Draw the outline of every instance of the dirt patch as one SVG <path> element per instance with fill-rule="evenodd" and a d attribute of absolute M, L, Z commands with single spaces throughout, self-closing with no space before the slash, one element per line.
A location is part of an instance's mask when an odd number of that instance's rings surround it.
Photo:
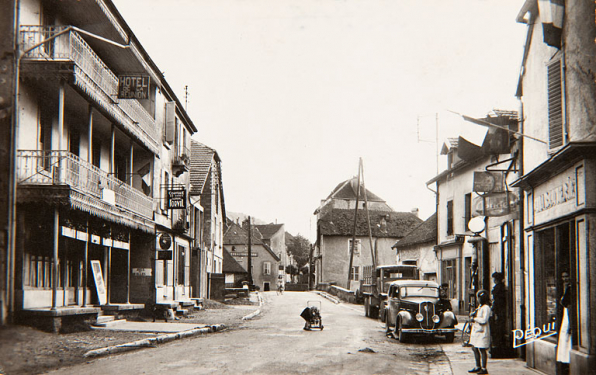
<path fill-rule="evenodd" d="M 62 367 L 88 361 L 83 356 L 87 351 L 126 343 L 158 335 L 136 332 L 97 330 L 89 330 L 81 332 L 61 334 L 48 333 L 24 326 L 10 326 L 0 328 L 0 374 L 37 374 Z M 242 317 L 248 315 L 254 310 L 253 306 L 231 306 L 215 301 L 205 300 L 203 310 L 196 310 L 190 314 L 173 322 L 203 324 L 208 325 L 223 324 L 229 329 L 236 328 L 242 324 Z M 148 318 L 143 320 L 152 321 Z"/>

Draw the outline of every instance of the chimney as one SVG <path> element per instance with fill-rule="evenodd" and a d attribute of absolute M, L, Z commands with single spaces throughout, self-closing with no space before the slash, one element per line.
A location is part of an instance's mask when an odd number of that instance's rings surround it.
<path fill-rule="evenodd" d="M 417 208 L 412 208 L 411 211 L 411 213 L 415 215 L 417 217 L 419 217 L 419 209 Z"/>

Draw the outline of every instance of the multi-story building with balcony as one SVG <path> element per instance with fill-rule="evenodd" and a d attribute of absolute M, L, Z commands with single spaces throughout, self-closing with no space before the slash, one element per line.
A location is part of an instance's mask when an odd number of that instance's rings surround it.
<path fill-rule="evenodd" d="M 596 69 L 596 45 L 595 2 L 582 0 L 550 1 L 525 0 L 516 21 L 527 24 L 528 29 L 517 93 L 522 103 L 524 133 L 532 137 L 523 141 L 523 169 L 517 185 L 523 189 L 523 235 L 520 239 L 525 246 L 524 263 L 526 297 L 523 302 L 525 323 L 522 329 L 556 326 L 550 336 L 528 337 L 518 343 L 526 349 L 527 365 L 549 374 L 593 374 L 596 361 L 596 272 L 596 237 L 594 233 L 596 222 L 596 124 L 596 90 L 594 73 Z"/>
<path fill-rule="evenodd" d="M 10 279 L 15 283 L 6 306 L 20 320 L 38 321 L 45 316 L 59 329 L 63 316 L 92 317 L 103 311 L 118 312 L 143 308 L 146 303 L 190 301 L 190 251 L 193 244 L 188 196 L 190 161 L 190 137 L 197 130 L 160 71 L 140 44 L 110 0 L 86 0 L 71 2 L 30 0 L 17 2 L 15 93 L 15 109 L 12 122 L 16 131 L 14 181 L 16 188 L 15 222 L 13 247 L 14 274 Z"/>

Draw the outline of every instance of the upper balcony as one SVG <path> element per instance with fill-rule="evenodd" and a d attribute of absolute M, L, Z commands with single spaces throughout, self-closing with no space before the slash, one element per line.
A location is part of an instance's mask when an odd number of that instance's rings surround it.
<path fill-rule="evenodd" d="M 159 133 L 155 120 L 136 99 L 117 99 L 118 85 L 118 78 L 98 56 L 80 34 L 75 31 L 71 30 L 31 50 L 23 57 L 24 61 L 43 62 L 63 62 L 73 64 L 72 83 L 76 86 L 109 114 L 115 122 L 121 125 L 125 131 L 135 138 L 155 154 L 159 153 Z M 20 39 L 21 49 L 24 51 L 67 29 L 67 26 L 21 26 L 20 33 Z M 32 74 L 30 69 L 27 74 Z"/>
<path fill-rule="evenodd" d="M 137 226 L 142 225 L 147 226 L 147 222 L 153 219 L 153 204 L 152 199 L 136 189 L 93 165 L 66 151 L 53 151 L 19 150 L 17 157 L 17 180 L 20 187 L 68 187 L 69 191 L 62 196 L 56 197 L 66 199 L 74 206 L 83 210 L 103 216 L 107 215 L 116 221 Z M 52 199 L 47 192 L 42 191 L 42 199 Z M 131 215 L 126 215 L 127 212 L 142 217 L 143 219 L 136 218 Z"/>

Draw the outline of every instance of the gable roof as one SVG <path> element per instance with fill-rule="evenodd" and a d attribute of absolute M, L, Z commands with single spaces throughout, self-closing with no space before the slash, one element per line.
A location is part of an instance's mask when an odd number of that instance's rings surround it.
<path fill-rule="evenodd" d="M 254 225 L 259 231 L 262 235 L 263 239 L 271 239 L 278 231 L 282 229 L 284 225 L 282 224 L 268 224 L 264 225 Z"/>
<path fill-rule="evenodd" d="M 332 199 L 347 199 L 356 200 L 357 195 L 358 185 L 357 177 L 353 177 L 337 185 L 327 198 L 327 200 Z M 364 201 L 364 193 L 366 190 L 366 196 L 368 201 L 385 202 L 385 201 L 367 189 L 361 189 L 360 193 L 359 200 Z"/>
<path fill-rule="evenodd" d="M 372 236 L 382 238 L 402 238 L 416 226 L 423 221 L 411 212 L 369 211 Z M 331 209 L 318 220 L 319 234 L 333 236 L 354 236 L 354 209 Z M 356 236 L 368 236 L 369 233 L 366 212 L 363 210 L 358 210 L 356 229 Z"/>
<path fill-rule="evenodd" d="M 397 249 L 402 249 L 414 245 L 425 243 L 436 243 L 437 239 L 437 214 L 435 213 L 427 219 L 427 220 L 420 224 L 409 233 L 403 238 L 398 241 L 391 247 Z"/>
<path fill-rule="evenodd" d="M 247 273 L 247 272 L 242 265 L 237 262 L 234 257 L 232 257 L 230 253 L 224 247 L 223 252 L 223 273 Z"/>
<path fill-rule="evenodd" d="M 191 143 L 190 182 L 191 185 L 190 194 L 201 194 L 208 177 L 217 154 L 215 150 L 199 142 L 193 140 Z"/>
<path fill-rule="evenodd" d="M 239 225 L 232 222 L 224 234 L 224 246 L 241 245 L 248 245 L 248 231 L 243 228 Z M 263 243 L 261 234 L 257 229 L 252 226 L 254 230 L 252 231 L 251 242 L 252 245 L 262 246 L 265 250 L 269 252 L 272 257 L 277 261 L 282 260 L 273 251 L 267 244 Z"/>

